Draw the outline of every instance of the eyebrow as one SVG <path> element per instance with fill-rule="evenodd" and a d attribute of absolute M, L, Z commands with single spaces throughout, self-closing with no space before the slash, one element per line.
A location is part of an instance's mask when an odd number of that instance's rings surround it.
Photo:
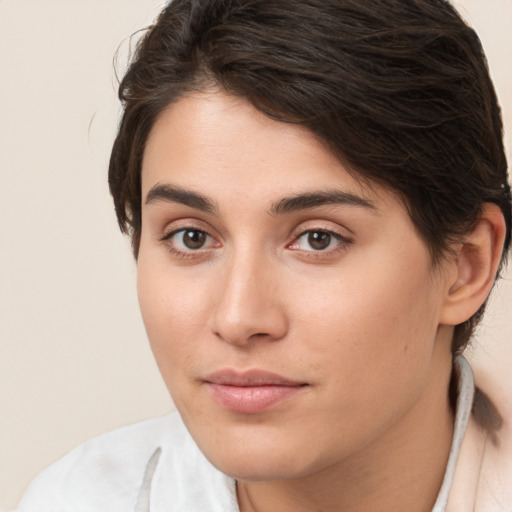
<path fill-rule="evenodd" d="M 372 210 L 377 211 L 376 206 L 370 200 L 351 193 L 335 190 L 311 192 L 283 198 L 271 206 L 270 214 L 274 216 L 307 209 L 328 205 L 345 205 L 365 208 Z"/>
<path fill-rule="evenodd" d="M 370 200 L 354 194 L 338 190 L 330 190 L 326 191 L 315 191 L 282 198 L 278 201 L 272 204 L 269 213 L 273 216 L 282 215 L 293 212 L 310 209 L 327 205 L 343 205 L 360 207 L 376 211 L 376 207 Z M 213 201 L 198 193 L 177 187 L 163 184 L 157 184 L 151 188 L 146 197 L 145 202 L 146 205 L 158 202 L 170 202 L 179 203 L 198 210 L 213 214 L 217 214 L 218 210 Z"/>
<path fill-rule="evenodd" d="M 157 184 L 150 189 L 146 197 L 145 202 L 146 205 L 162 201 L 163 202 L 173 202 L 182 204 L 201 211 L 214 214 L 217 212 L 217 208 L 211 200 L 195 192 L 177 187 L 161 184 Z"/>

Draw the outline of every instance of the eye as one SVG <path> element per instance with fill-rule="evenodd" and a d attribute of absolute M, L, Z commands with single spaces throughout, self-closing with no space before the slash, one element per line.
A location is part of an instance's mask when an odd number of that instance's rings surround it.
<path fill-rule="evenodd" d="M 343 247 L 350 242 L 348 239 L 337 233 L 328 230 L 314 229 L 302 232 L 288 248 L 308 252 L 330 252 Z"/>
<path fill-rule="evenodd" d="M 214 243 L 214 239 L 206 232 L 198 229 L 188 228 L 185 228 L 173 231 L 164 236 L 162 240 L 166 242 L 172 252 L 185 253 L 196 251 L 206 248 Z"/>
<path fill-rule="evenodd" d="M 324 250 L 329 248 L 335 239 L 330 233 L 323 231 L 311 231 L 304 234 L 298 240 L 299 244 L 298 244 L 301 249 L 306 249 L 311 248 L 316 251 Z"/>

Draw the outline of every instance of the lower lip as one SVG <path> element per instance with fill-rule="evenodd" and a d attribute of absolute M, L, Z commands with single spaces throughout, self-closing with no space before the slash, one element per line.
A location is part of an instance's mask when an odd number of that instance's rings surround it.
<path fill-rule="evenodd" d="M 214 399 L 217 403 L 226 409 L 233 412 L 248 414 L 255 414 L 263 412 L 271 408 L 281 402 L 292 397 L 301 391 L 304 386 L 267 385 L 246 387 L 207 383 L 208 388 Z"/>

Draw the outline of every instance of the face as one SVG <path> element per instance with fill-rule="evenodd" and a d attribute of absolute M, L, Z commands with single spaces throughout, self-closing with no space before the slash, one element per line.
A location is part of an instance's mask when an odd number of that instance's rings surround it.
<path fill-rule="evenodd" d="M 191 95 L 170 106 L 158 119 L 150 135 L 145 152 L 142 173 L 142 230 L 138 266 L 138 292 L 144 322 L 159 368 L 185 424 L 206 456 L 222 471 L 241 480 L 269 480 L 304 476 L 350 460 L 382 442 L 414 429 L 432 403 L 440 373 L 450 366 L 449 342 L 439 322 L 448 285 L 447 271 L 432 268 L 429 252 L 415 230 L 404 206 L 392 193 L 376 185 L 363 187 L 311 133 L 301 127 L 272 121 L 243 100 L 219 92 Z"/>

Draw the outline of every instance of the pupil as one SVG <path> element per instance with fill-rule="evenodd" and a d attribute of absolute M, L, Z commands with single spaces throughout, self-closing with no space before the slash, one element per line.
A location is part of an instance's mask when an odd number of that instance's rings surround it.
<path fill-rule="evenodd" d="M 331 241 L 331 234 L 324 232 L 311 232 L 308 236 L 308 242 L 313 249 L 318 250 L 322 250 L 328 247 Z"/>
<path fill-rule="evenodd" d="M 201 231 L 193 230 L 195 231 L 186 231 L 184 234 L 183 242 L 186 247 L 190 249 L 197 249 L 201 248 L 204 244 L 206 239 L 206 234 Z"/>

